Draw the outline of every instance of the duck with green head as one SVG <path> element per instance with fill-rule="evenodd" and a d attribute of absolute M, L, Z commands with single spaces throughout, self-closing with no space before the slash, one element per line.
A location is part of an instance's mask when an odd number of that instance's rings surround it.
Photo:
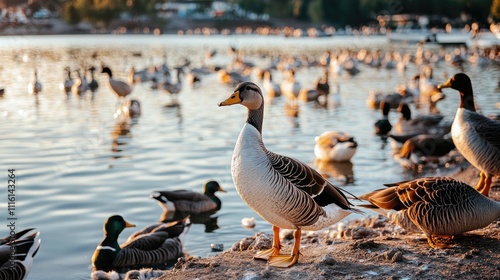
<path fill-rule="evenodd" d="M 101 243 L 97 246 L 92 258 L 93 271 L 101 270 L 104 271 L 119 270 L 138 267 L 154 267 L 163 265 L 168 261 L 176 259 L 182 255 L 182 237 L 187 231 L 190 224 L 189 219 L 168 223 L 158 223 L 147 227 L 131 235 L 123 245 L 118 245 L 118 238 L 121 232 L 126 228 L 136 226 L 124 220 L 122 216 L 115 215 L 108 218 L 104 225 L 104 238 Z"/>
<path fill-rule="evenodd" d="M 218 182 L 212 180 L 205 183 L 203 187 L 203 193 L 199 193 L 194 191 L 185 190 L 163 191 L 156 191 L 151 194 L 151 198 L 156 199 L 162 208 L 167 212 L 181 212 L 194 214 L 196 215 L 202 213 L 220 210 L 222 203 L 220 199 L 215 194 L 217 191 L 226 192 L 219 184 Z"/>

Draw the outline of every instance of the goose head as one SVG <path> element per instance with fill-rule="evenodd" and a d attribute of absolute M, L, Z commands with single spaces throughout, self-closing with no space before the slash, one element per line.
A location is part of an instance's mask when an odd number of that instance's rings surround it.
<path fill-rule="evenodd" d="M 451 88 L 459 91 L 460 95 L 460 103 L 459 107 L 473 111 L 475 111 L 475 106 L 473 97 L 473 93 L 472 84 L 469 76 L 464 73 L 457 73 L 444 83 L 437 86 L 438 89 L 447 88 Z"/>
<path fill-rule="evenodd" d="M 112 77 L 112 72 L 110 68 L 108 67 L 103 66 L 101 72 L 102 73 L 106 73 L 108 74 L 111 79 Z"/>

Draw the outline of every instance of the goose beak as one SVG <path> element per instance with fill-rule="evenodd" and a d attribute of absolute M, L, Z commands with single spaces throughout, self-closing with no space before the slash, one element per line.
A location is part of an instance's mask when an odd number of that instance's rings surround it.
<path fill-rule="evenodd" d="M 219 107 L 223 106 L 227 106 L 241 103 L 242 101 L 241 96 L 240 98 L 240 93 L 239 91 L 235 91 L 230 97 L 223 101 L 218 104 Z"/>
<path fill-rule="evenodd" d="M 222 189 L 223 188 L 219 186 L 218 191 L 223 192 L 228 192 L 226 190 Z"/>
<path fill-rule="evenodd" d="M 439 89 L 446 88 L 451 88 L 451 79 L 442 84 L 440 84 L 436 87 Z"/>

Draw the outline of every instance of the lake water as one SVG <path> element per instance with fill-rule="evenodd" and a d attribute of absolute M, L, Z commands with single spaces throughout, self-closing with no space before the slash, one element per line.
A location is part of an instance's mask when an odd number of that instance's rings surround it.
<path fill-rule="evenodd" d="M 109 215 L 120 214 L 140 228 L 159 220 L 163 210 L 149 196 L 153 190 L 189 189 L 198 191 L 207 180 L 217 180 L 228 192 L 219 195 L 224 204 L 217 214 L 218 230 L 207 233 L 204 225 L 193 224 L 187 237 L 185 251 L 195 256 L 211 256 L 210 243 L 222 243 L 227 250 L 235 242 L 258 231 L 271 232 L 271 227 L 244 204 L 234 188 L 230 173 L 230 163 L 234 144 L 246 117 L 246 110 L 243 106 L 218 107 L 217 103 L 229 96 L 233 88 L 218 81 L 215 73 L 203 76 L 200 88 L 184 87 L 179 96 L 180 107 L 168 107 L 171 98 L 162 92 L 153 91 L 145 85 L 136 85 L 132 95 L 142 103 L 143 114 L 127 131 L 114 116 L 118 100 L 106 85 L 107 76 L 97 74 L 100 87 L 93 100 L 72 95 L 67 100 L 58 88 L 64 80 L 64 67 L 78 68 L 93 65 L 100 69 L 102 63 L 110 66 L 117 78 L 125 79 L 131 65 L 138 69 L 166 61 L 169 66 L 179 65 L 188 57 L 195 66 L 201 64 L 205 51 L 217 49 L 218 53 L 209 63 L 224 65 L 231 60 L 228 50 L 232 45 L 246 51 L 245 59 L 263 67 L 270 65 L 268 60 L 258 55 L 260 50 L 282 53 L 305 54 L 316 58 L 325 51 L 340 48 L 404 49 L 412 53 L 416 47 L 411 45 L 388 45 L 384 37 L 340 37 L 309 39 L 305 38 L 261 37 L 252 35 L 229 37 L 122 35 L 87 35 L 81 36 L 0 37 L 0 88 L 5 88 L 5 96 L 0 99 L 0 167 L 7 182 L 7 169 L 15 168 L 17 179 L 17 202 L 16 206 L 17 228 L 35 227 L 41 231 L 42 243 L 29 279 L 88 279 L 91 271 L 91 256 L 97 244 L 101 241 L 103 222 Z M 301 105 L 299 117 L 293 120 L 284 113 L 284 100 L 278 99 L 266 107 L 263 133 L 266 146 L 272 151 L 294 157 L 314 166 L 314 137 L 327 130 L 348 131 L 360 145 L 351 165 L 331 165 L 322 172 L 354 174 L 354 181 L 344 184 L 334 176 L 330 180 L 357 195 L 382 187 L 386 183 L 415 177 L 392 160 L 390 147 L 373 134 L 373 124 L 381 115 L 367 108 L 366 101 L 370 89 L 390 92 L 418 72 L 418 67 L 411 64 L 406 72 L 361 66 L 361 73 L 354 77 L 342 76 L 330 78 L 330 84 L 340 83 L 342 106 L 335 108 L 319 109 L 310 104 Z M 498 79 L 500 71 L 498 66 L 479 67 L 467 63 L 463 71 L 471 76 L 478 103 L 485 114 L 498 112 L 494 105 L 499 101 Z M 438 105 L 447 120 L 452 120 L 459 101 L 457 92 L 446 90 L 447 98 Z M 323 70 L 317 66 L 297 71 L 297 79 L 305 86 L 312 86 Z M 43 91 L 37 100 L 27 92 L 27 84 L 32 80 L 35 67 L 43 84 Z M 442 82 L 460 69 L 443 63 L 435 68 L 435 79 Z M 241 218 L 256 216 L 257 224 L 254 229 L 242 228 Z M 2 217 L 7 217 L 7 193 L 1 201 Z M 124 241 L 134 230 L 126 228 L 119 241 Z M 4 225 L 0 231 L 3 236 L 8 234 Z M 428 49 L 439 50 L 438 46 L 428 45 Z M 275 80 L 280 82 L 281 76 L 276 73 Z M 394 112 L 390 118 L 398 118 Z"/>

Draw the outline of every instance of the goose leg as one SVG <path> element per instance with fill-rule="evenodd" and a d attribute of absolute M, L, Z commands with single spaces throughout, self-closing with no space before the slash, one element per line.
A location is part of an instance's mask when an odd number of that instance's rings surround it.
<path fill-rule="evenodd" d="M 482 193 L 482 191 L 484 187 L 486 176 L 486 174 L 485 173 L 481 171 L 480 174 L 480 179 L 478 183 L 476 184 L 475 189 Z"/>
<path fill-rule="evenodd" d="M 302 230 L 298 229 L 294 232 L 294 244 L 292 252 L 292 254 L 288 256 L 286 255 L 282 255 L 270 256 L 269 259 L 268 264 L 272 266 L 285 268 L 290 267 L 297 263 L 300 253 L 299 248 L 300 250 L 301 231 Z"/>
<path fill-rule="evenodd" d="M 279 256 L 281 247 L 282 247 L 280 243 L 279 234 L 280 228 L 276 226 L 273 225 L 273 243 L 271 249 L 261 251 L 254 255 L 254 259 L 269 260 L 270 257 L 275 256 Z"/>
<path fill-rule="evenodd" d="M 452 248 L 453 248 L 453 246 L 449 244 L 447 244 L 443 242 L 437 242 L 433 240 L 434 235 L 427 235 L 428 244 L 433 248 L 445 249 Z M 442 236 L 440 237 L 444 237 L 449 240 L 453 240 L 454 236 Z M 438 237 L 440 236 L 435 236 Z"/>
<path fill-rule="evenodd" d="M 485 196 L 488 197 L 491 186 L 492 180 L 492 176 L 485 175 L 486 177 L 486 179 L 481 189 L 478 189 L 479 192 Z"/>

